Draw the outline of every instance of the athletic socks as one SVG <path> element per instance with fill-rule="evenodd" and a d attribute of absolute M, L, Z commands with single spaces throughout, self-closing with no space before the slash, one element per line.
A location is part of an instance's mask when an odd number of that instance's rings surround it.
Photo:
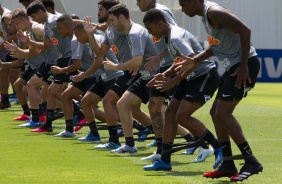
<path fill-rule="evenodd" d="M 39 110 L 37 109 L 31 109 L 32 119 L 32 121 L 37 122 L 39 121 Z"/>
<path fill-rule="evenodd" d="M 232 156 L 231 142 L 229 141 L 225 142 L 220 142 L 220 144 L 222 152 L 223 157 L 228 156 Z M 226 168 L 226 165 L 231 166 L 232 166 L 233 169 L 235 166 L 235 164 L 233 160 L 225 160 L 224 162 L 223 160 L 222 166 L 223 164 Z"/>
<path fill-rule="evenodd" d="M 73 120 L 71 119 L 69 120 L 65 120 L 66 127 L 66 131 L 71 132 L 71 134 L 74 130 L 73 125 Z"/>
<path fill-rule="evenodd" d="M 182 137 L 188 142 L 195 142 L 196 140 L 192 134 L 190 133 L 189 133 L 186 135 Z"/>
<path fill-rule="evenodd" d="M 30 116 L 31 115 L 29 106 L 27 105 L 29 104 L 25 104 L 21 106 L 23 107 L 22 108 L 23 110 L 25 115 Z"/>
<path fill-rule="evenodd" d="M 134 139 L 133 137 L 125 137 L 125 141 L 127 141 L 124 143 L 128 146 L 133 147 L 135 146 Z"/>
<path fill-rule="evenodd" d="M 90 122 L 89 125 L 90 131 L 93 136 L 99 136 L 99 134 L 97 129 L 96 122 L 94 121 Z"/>
<path fill-rule="evenodd" d="M 54 109 L 47 109 L 46 117 L 46 121 L 44 125 L 43 124 L 44 129 L 47 129 L 52 128 L 52 124 L 54 113 Z"/>
<path fill-rule="evenodd" d="M 219 148 L 220 148 L 220 145 L 218 141 L 211 132 L 207 129 L 203 136 L 202 135 L 201 139 L 204 140 L 210 144 L 214 149 Z"/>
<path fill-rule="evenodd" d="M 173 145 L 173 143 L 171 143 L 163 142 L 162 145 L 163 151 L 161 156 L 161 160 L 166 163 L 170 163 L 171 161 L 171 152 L 166 152 L 164 151 L 172 149 Z"/>
<path fill-rule="evenodd" d="M 160 154 L 161 156 L 162 152 L 162 138 L 156 138 L 155 140 L 157 145 L 157 149 L 156 154 Z"/>
<path fill-rule="evenodd" d="M 110 134 L 109 141 L 110 142 L 114 142 L 112 143 L 120 144 L 118 136 L 117 127 L 118 129 L 117 125 L 113 125 L 115 126 L 108 126 L 109 136 Z"/>
<path fill-rule="evenodd" d="M 1 92 L 1 101 L 3 105 L 10 104 L 9 99 L 9 95 L 7 94 L 2 94 Z"/>
<path fill-rule="evenodd" d="M 84 114 L 83 113 L 78 105 L 79 104 L 77 104 L 73 101 L 74 115 L 77 115 L 78 121 L 78 122 L 85 118 Z"/>

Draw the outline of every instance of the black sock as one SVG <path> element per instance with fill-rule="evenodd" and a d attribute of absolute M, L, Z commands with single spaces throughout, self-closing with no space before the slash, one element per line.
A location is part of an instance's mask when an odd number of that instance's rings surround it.
<path fill-rule="evenodd" d="M 79 106 L 73 101 L 74 115 L 77 115 L 78 121 L 78 122 L 85 118 L 85 117 Z"/>
<path fill-rule="evenodd" d="M 190 133 L 189 133 L 186 135 L 182 137 L 188 142 L 195 142 L 196 140 L 192 134 Z"/>
<path fill-rule="evenodd" d="M 97 129 L 96 122 L 94 121 L 90 122 L 89 125 L 90 131 L 93 136 L 99 136 L 99 134 Z"/>
<path fill-rule="evenodd" d="M 220 148 L 220 145 L 218 141 L 211 132 L 207 129 L 205 133 L 204 134 L 201 139 L 205 140 L 207 142 L 215 149 Z"/>
<path fill-rule="evenodd" d="M 133 128 L 137 129 L 139 131 L 145 131 L 146 127 L 145 128 L 142 124 L 135 120 L 133 120 Z"/>
<path fill-rule="evenodd" d="M 252 155 L 252 151 L 247 141 L 239 145 L 238 146 L 238 147 L 240 150 L 242 154 L 242 155 L 247 156 L 252 156 L 250 157 L 246 159 L 244 159 L 245 161 L 245 163 L 250 162 L 257 161 L 253 155 Z"/>
<path fill-rule="evenodd" d="M 170 149 L 172 149 L 173 145 L 173 143 L 171 143 L 163 142 L 162 145 L 163 151 L 161 156 L 161 160 L 166 163 L 170 163 L 171 161 L 171 152 L 163 152 Z"/>
<path fill-rule="evenodd" d="M 117 125 L 113 125 L 115 126 L 108 126 L 109 136 L 110 134 L 109 141 L 110 142 L 114 142 L 112 143 L 120 144 L 119 141 L 117 130 Z"/>
<path fill-rule="evenodd" d="M 1 101 L 3 105 L 10 104 L 9 99 L 9 95 L 7 94 L 2 94 L 1 92 Z"/>
<path fill-rule="evenodd" d="M 135 146 L 134 139 L 133 137 L 125 137 L 126 143 L 124 143 L 128 146 L 133 147 Z"/>
<path fill-rule="evenodd" d="M 32 121 L 37 122 L 39 121 L 39 110 L 37 109 L 31 109 L 32 119 Z"/>
<path fill-rule="evenodd" d="M 42 103 L 43 112 L 46 112 L 47 110 L 47 103 L 48 102 L 44 101 Z"/>
<path fill-rule="evenodd" d="M 41 104 L 39 104 L 39 116 L 43 116 L 44 114 L 43 105 Z"/>
<path fill-rule="evenodd" d="M 202 145 L 201 147 L 204 149 L 208 149 L 210 147 L 207 145 Z M 193 137 L 197 140 L 196 141 L 200 140 L 200 138 L 196 136 Z"/>
<path fill-rule="evenodd" d="M 46 129 L 52 128 L 52 120 L 54 116 L 54 109 L 47 109 L 46 117 L 46 121 L 44 125 L 42 126 Z"/>
<path fill-rule="evenodd" d="M 222 152 L 223 157 L 228 156 L 232 156 L 231 142 L 229 141 L 225 142 L 220 142 L 220 144 Z M 222 164 L 223 165 L 227 164 L 229 168 L 230 164 L 231 165 L 235 167 L 235 164 L 233 160 L 224 160 Z"/>
<path fill-rule="evenodd" d="M 73 120 L 71 119 L 69 120 L 65 120 L 66 127 L 66 131 L 71 132 L 71 134 L 74 130 L 73 125 Z"/>
<path fill-rule="evenodd" d="M 162 138 L 156 138 L 155 140 L 157 144 L 157 149 L 156 154 L 160 154 L 161 156 L 162 152 Z"/>
<path fill-rule="evenodd" d="M 21 106 L 23 107 L 22 108 L 23 110 L 25 115 L 30 116 L 31 115 L 29 106 L 27 105 L 29 104 L 25 104 Z"/>

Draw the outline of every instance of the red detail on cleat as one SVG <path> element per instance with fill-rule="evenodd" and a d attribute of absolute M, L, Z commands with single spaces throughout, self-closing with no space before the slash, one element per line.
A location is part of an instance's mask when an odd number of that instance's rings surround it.
<path fill-rule="evenodd" d="M 52 129 L 49 129 L 47 130 L 41 127 L 31 130 L 31 132 L 39 132 L 37 133 L 44 132 L 52 132 Z"/>
<path fill-rule="evenodd" d="M 18 117 L 17 117 L 12 120 L 19 121 L 26 121 L 30 119 L 31 117 L 32 116 L 28 116 L 23 113 L 24 114 L 22 114 Z"/>
<path fill-rule="evenodd" d="M 77 123 L 80 124 L 86 124 L 87 122 L 87 120 L 85 118 L 83 119 L 79 122 Z M 80 130 L 80 129 L 84 127 L 82 126 L 76 126 L 74 130 L 76 132 Z"/>
<path fill-rule="evenodd" d="M 227 177 L 231 177 L 235 174 L 234 173 L 224 172 L 216 170 L 212 170 L 214 171 L 206 172 L 202 175 L 207 178 L 216 178 Z"/>
<path fill-rule="evenodd" d="M 42 115 L 44 116 L 40 116 L 39 118 L 41 122 L 46 122 L 46 116 Z"/>

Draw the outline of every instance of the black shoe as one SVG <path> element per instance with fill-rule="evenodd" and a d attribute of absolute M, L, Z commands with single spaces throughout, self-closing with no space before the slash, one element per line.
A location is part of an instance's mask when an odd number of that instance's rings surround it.
<path fill-rule="evenodd" d="M 258 174 L 258 173 L 263 171 L 263 166 L 257 161 L 252 161 L 254 162 L 245 163 L 238 174 L 235 175 L 230 178 L 230 182 L 233 182 L 242 181 L 246 179 L 252 175 L 254 174 Z"/>

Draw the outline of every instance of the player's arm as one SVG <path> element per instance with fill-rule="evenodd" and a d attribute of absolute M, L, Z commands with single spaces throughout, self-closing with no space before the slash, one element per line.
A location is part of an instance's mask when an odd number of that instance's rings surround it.
<path fill-rule="evenodd" d="M 133 56 L 130 60 L 124 63 L 121 63 L 117 64 L 113 63 L 110 61 L 103 61 L 103 64 L 106 70 L 126 70 L 131 71 L 135 69 L 140 67 L 142 64 L 143 56 Z"/>
<path fill-rule="evenodd" d="M 235 15 L 233 14 L 228 10 L 220 6 L 213 6 L 209 9 L 208 13 L 208 17 L 211 22 L 211 24 L 217 28 L 226 28 L 232 32 L 237 34 L 240 36 L 240 40 L 242 48 L 241 63 L 247 65 L 249 55 L 250 47 L 251 30 Z"/>
<path fill-rule="evenodd" d="M 89 69 L 84 72 L 85 78 L 92 74 L 93 73 L 94 73 L 98 70 L 99 70 L 102 65 L 103 59 L 103 57 L 96 57 L 93 64 Z"/>
<path fill-rule="evenodd" d="M 91 47 L 91 48 L 98 57 L 103 57 L 105 54 L 110 48 L 110 46 L 105 44 L 99 44 L 95 38 L 94 34 L 92 33 L 87 33 L 87 35 L 89 39 L 89 43 Z"/>
<path fill-rule="evenodd" d="M 61 73 L 68 73 L 79 70 L 81 64 L 81 60 L 77 59 L 73 59 L 72 61 L 73 61 L 71 65 L 67 66 L 68 67 L 61 68 Z"/>
<path fill-rule="evenodd" d="M 12 62 L 2 62 L 0 59 L 0 68 L 13 68 L 22 66 L 24 64 L 24 60 L 22 59 L 18 59 Z"/>

